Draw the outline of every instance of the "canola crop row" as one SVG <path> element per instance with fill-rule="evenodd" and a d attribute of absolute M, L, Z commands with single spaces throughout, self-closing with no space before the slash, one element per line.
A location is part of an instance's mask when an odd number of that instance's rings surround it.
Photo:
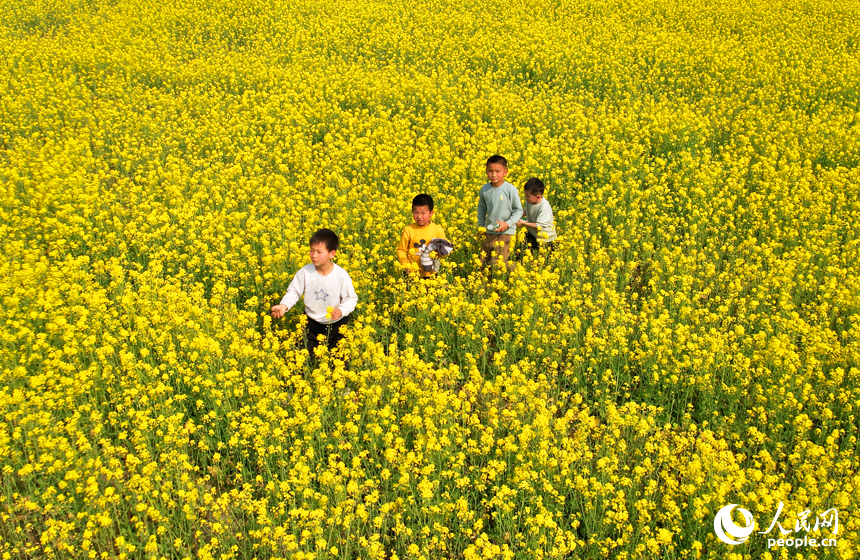
<path fill-rule="evenodd" d="M 860 172 L 858 168 L 858 6 L 853 2 L 496 2 L 183 2 L 39 0 L 0 8 L 0 213 L 0 380 L 0 558 L 631 558 L 790 557 L 804 552 L 768 548 L 760 535 L 732 548 L 713 535 L 714 513 L 734 502 L 752 511 L 762 532 L 782 501 L 782 525 L 791 530 L 803 511 L 839 510 L 839 534 L 825 528 L 809 536 L 837 538 L 837 547 L 813 551 L 825 558 L 854 558 L 858 550 L 858 403 L 860 399 Z M 497 152 L 508 157 L 515 186 L 534 175 L 546 182 L 560 238 L 549 262 L 526 257 L 509 276 L 480 271 L 475 212 L 486 157 Z M 351 274 L 360 299 L 345 349 L 312 363 L 299 348 L 302 318 L 296 310 L 278 322 L 265 314 L 307 258 L 307 238 L 321 226 L 342 236 L 337 262 Z M 404 285 L 394 252 L 412 197 L 423 191 L 436 198 L 436 219 L 456 247 L 436 281 Z"/>

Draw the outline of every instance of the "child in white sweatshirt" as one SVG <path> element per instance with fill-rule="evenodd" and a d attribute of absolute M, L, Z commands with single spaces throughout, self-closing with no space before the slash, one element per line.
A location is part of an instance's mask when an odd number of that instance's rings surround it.
<path fill-rule="evenodd" d="M 297 272 L 280 304 L 271 307 L 272 317 L 276 319 L 281 317 L 298 302 L 299 298 L 304 298 L 305 312 L 308 318 L 306 330 L 306 345 L 311 355 L 319 343 L 318 336 L 323 334 L 327 345 L 331 350 L 343 337 L 340 328 L 348 323 L 348 316 L 356 307 L 358 298 L 349 275 L 345 270 L 332 261 L 339 246 L 339 237 L 330 229 L 320 229 L 309 239 L 311 264 L 306 265 Z"/>

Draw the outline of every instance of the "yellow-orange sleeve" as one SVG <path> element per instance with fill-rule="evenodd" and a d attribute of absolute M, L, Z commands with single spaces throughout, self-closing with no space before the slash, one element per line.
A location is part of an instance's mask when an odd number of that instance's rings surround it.
<path fill-rule="evenodd" d="M 409 265 L 408 250 L 410 244 L 411 238 L 408 227 L 403 229 L 399 243 L 396 251 L 398 260 L 404 268 L 408 268 Z"/>

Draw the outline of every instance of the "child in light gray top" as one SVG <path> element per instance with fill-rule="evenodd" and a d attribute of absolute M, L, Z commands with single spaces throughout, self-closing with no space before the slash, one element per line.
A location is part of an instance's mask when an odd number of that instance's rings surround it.
<path fill-rule="evenodd" d="M 532 249 L 538 249 L 542 244 L 546 244 L 550 249 L 557 236 L 554 225 L 553 213 L 549 203 L 543 196 L 545 189 L 543 182 L 536 178 L 530 178 L 524 186 L 526 201 L 526 207 L 524 217 L 517 222 L 517 226 L 524 226 L 527 230 L 526 239 Z"/>

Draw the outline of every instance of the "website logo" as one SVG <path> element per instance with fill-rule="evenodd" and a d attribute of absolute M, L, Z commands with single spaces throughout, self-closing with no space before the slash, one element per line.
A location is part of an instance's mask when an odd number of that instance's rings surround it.
<path fill-rule="evenodd" d="M 745 525 L 742 527 L 734 523 L 731 517 L 731 512 L 739 504 L 729 504 L 719 510 L 714 519 L 714 529 L 717 536 L 722 542 L 731 545 L 737 545 L 741 544 L 747 540 L 754 530 L 755 526 L 754 520 L 752 514 L 747 510 L 743 508 L 738 508 L 738 510 L 744 518 Z"/>
<path fill-rule="evenodd" d="M 767 548 L 782 547 L 804 548 L 809 547 L 837 547 L 837 540 L 831 537 L 838 535 L 839 531 L 838 509 L 834 508 L 829 509 L 815 516 L 807 509 L 797 514 L 793 528 L 789 521 L 786 528 L 780 520 L 784 505 L 780 500 L 778 507 L 768 528 L 756 534 L 769 535 L 767 539 Z M 714 530 L 716 535 L 723 543 L 734 546 L 747 542 L 755 529 L 755 521 L 751 513 L 737 504 L 729 504 L 721 508 L 714 517 Z M 735 507 L 743 518 L 743 524 L 735 523 L 731 515 Z M 826 529 L 833 533 L 828 539 L 827 533 L 821 533 Z"/>

